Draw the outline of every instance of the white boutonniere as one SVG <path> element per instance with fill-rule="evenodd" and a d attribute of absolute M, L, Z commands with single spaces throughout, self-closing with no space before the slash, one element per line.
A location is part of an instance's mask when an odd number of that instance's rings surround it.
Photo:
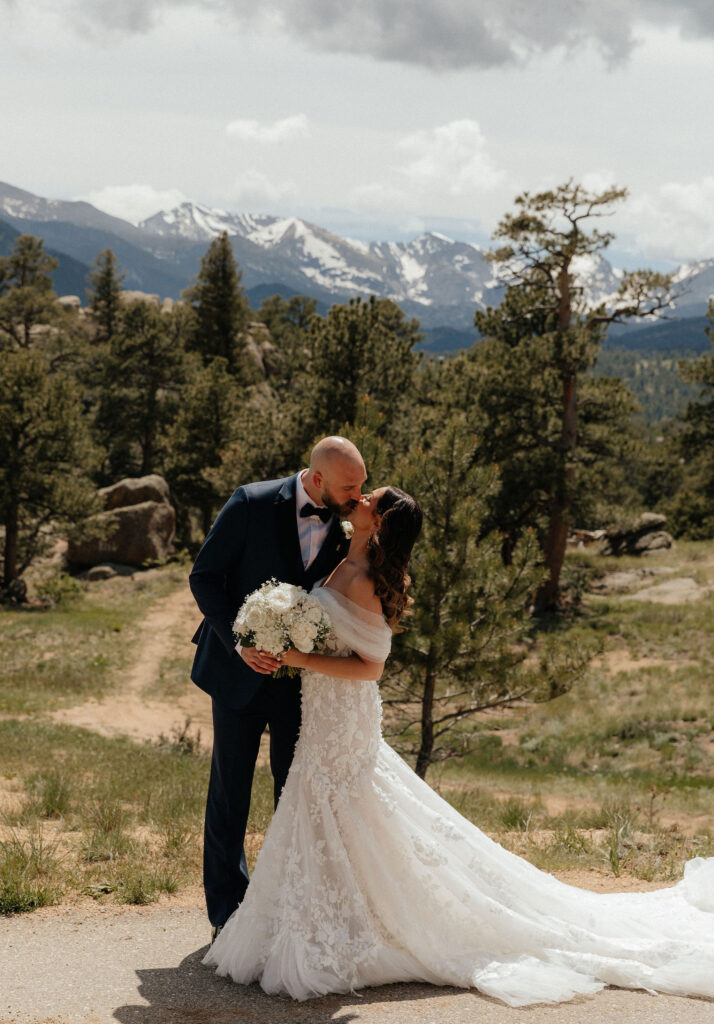
<path fill-rule="evenodd" d="M 347 540 L 351 539 L 354 533 L 354 525 L 347 520 L 341 520 L 341 527 L 344 535 Z"/>

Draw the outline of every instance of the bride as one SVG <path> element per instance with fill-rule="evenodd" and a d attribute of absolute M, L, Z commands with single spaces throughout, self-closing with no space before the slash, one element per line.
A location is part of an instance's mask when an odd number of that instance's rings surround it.
<path fill-rule="evenodd" d="M 496 844 L 431 790 L 380 737 L 381 707 L 377 683 L 390 649 L 391 634 L 409 603 L 407 561 L 422 524 L 418 503 L 398 489 L 389 486 L 364 497 L 351 516 L 355 530 L 348 556 L 315 592 L 333 622 L 324 653 L 287 652 L 282 661 L 302 670 L 302 726 L 292 766 L 244 899 L 202 961 L 243 984 L 258 980 L 266 992 L 302 999 L 393 982 L 419 981 L 477 989 L 512 1006 L 561 1001 L 611 985 L 675 994 L 714 997 L 714 859 L 690 861 L 678 886 L 644 894 L 595 894 L 562 883 Z"/>

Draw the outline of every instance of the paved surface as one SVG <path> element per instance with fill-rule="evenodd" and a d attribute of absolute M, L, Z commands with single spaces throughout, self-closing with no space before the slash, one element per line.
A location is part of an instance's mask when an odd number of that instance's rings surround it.
<path fill-rule="evenodd" d="M 86 1024 L 304 1024 L 508 1024 L 713 1024 L 714 1002 L 650 995 L 640 992 L 605 990 L 596 996 L 554 1006 L 539 1006 L 515 1010 L 475 993 L 422 985 L 396 985 L 366 990 L 359 996 L 332 996 L 305 1003 L 267 996 L 256 986 L 242 987 L 220 978 L 200 964 L 208 931 L 204 913 L 196 908 L 161 906 L 137 908 L 58 908 L 0 920 L 0 1023 Z"/>

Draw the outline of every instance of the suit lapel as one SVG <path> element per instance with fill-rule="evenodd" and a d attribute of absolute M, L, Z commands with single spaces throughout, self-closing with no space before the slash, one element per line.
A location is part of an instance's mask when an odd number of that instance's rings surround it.
<path fill-rule="evenodd" d="M 308 587 L 322 577 L 328 575 L 347 554 L 349 547 L 349 542 L 344 534 L 339 517 L 335 517 L 324 541 L 317 555 L 312 563 L 308 568 L 306 574 L 306 580 Z"/>
<path fill-rule="evenodd" d="M 305 574 L 300 547 L 296 518 L 296 492 L 297 476 L 288 479 L 281 488 L 276 499 L 276 512 L 279 542 L 286 566 L 294 579 L 285 582 L 301 582 Z"/>

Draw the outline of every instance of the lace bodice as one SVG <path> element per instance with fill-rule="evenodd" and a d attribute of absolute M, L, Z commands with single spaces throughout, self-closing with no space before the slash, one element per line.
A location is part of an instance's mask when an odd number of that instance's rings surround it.
<path fill-rule="evenodd" d="M 375 764 L 381 732 L 381 704 L 377 684 L 373 681 L 353 680 L 331 677 L 322 673 L 302 671 L 302 724 L 292 770 L 306 777 L 316 798 L 351 789 Z M 368 660 L 381 661 L 386 660 L 391 642 L 391 633 L 383 618 L 365 610 L 337 592 L 321 586 L 313 591 L 326 608 L 332 624 L 331 632 L 325 642 L 323 653 L 346 657 L 356 651 Z"/>

